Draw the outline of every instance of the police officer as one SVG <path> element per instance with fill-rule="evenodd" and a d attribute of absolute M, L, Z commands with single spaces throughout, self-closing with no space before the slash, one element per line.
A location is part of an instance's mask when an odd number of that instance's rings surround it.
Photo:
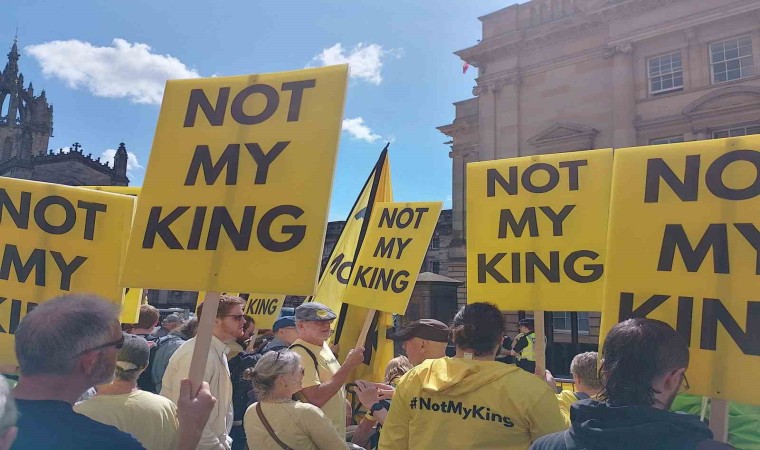
<path fill-rule="evenodd" d="M 524 370 L 530 373 L 534 373 L 536 368 L 535 355 L 535 345 L 534 318 L 526 318 L 519 321 L 518 329 L 520 332 L 513 341 L 511 354 L 517 358 L 516 364 Z"/>

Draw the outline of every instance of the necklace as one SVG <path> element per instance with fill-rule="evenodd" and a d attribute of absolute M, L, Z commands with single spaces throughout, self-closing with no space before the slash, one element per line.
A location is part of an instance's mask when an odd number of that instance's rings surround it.
<path fill-rule="evenodd" d="M 290 403 L 294 403 L 295 401 L 291 399 L 286 399 L 284 400 L 271 400 L 268 402 L 272 403 L 281 404 Z"/>

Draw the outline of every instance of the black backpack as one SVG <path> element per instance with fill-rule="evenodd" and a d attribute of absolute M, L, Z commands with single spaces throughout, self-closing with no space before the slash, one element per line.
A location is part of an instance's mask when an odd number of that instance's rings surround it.
<path fill-rule="evenodd" d="M 169 335 L 159 338 L 151 335 L 141 336 L 144 337 L 148 343 L 150 347 L 149 363 L 145 370 L 138 376 L 137 385 L 141 390 L 157 394 L 156 384 L 153 381 L 151 373 L 151 368 L 157 351 L 160 345 L 166 341 Z"/>

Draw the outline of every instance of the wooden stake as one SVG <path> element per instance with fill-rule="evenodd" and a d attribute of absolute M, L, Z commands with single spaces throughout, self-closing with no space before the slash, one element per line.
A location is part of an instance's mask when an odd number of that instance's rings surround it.
<path fill-rule="evenodd" d="M 714 435 L 714 439 L 724 443 L 728 443 L 729 408 L 727 400 L 712 398 L 710 400 L 710 415 L 709 426 Z"/>
<path fill-rule="evenodd" d="M 374 319 L 375 315 L 377 311 L 375 310 L 369 310 L 365 322 L 361 331 L 355 347 L 364 347 L 367 337 L 370 328 Z"/>
<path fill-rule="evenodd" d="M 543 310 L 539 311 L 534 311 L 534 331 L 536 340 L 534 346 L 534 350 L 536 365 L 535 374 L 544 380 L 546 367 L 545 354 L 546 347 L 545 340 L 545 327 L 544 312 Z"/>
<path fill-rule="evenodd" d="M 211 340 L 214 323 L 218 309 L 220 297 L 220 292 L 206 292 L 203 309 L 203 313 L 199 321 L 197 334 L 195 340 L 195 345 L 189 371 L 189 376 L 194 394 L 198 392 L 201 386 L 205 372 L 211 344 Z"/>
<path fill-rule="evenodd" d="M 249 353 L 252 352 L 258 335 L 258 328 L 256 327 L 253 332 L 250 339 L 247 347 L 245 351 Z"/>

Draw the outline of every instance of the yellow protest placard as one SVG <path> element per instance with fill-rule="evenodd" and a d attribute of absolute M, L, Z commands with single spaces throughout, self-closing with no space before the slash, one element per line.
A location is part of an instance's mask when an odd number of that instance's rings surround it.
<path fill-rule="evenodd" d="M 286 295 L 255 294 L 247 294 L 246 303 L 244 307 L 244 313 L 253 319 L 258 329 L 271 329 L 274 323 L 279 317 Z"/>
<path fill-rule="evenodd" d="M 380 202 L 374 206 L 365 238 L 345 292 L 345 302 L 366 308 L 404 315 L 442 207 L 442 202 L 420 202 L 406 203 Z"/>
<path fill-rule="evenodd" d="M 602 319 L 602 330 L 605 335 L 615 323 L 634 316 L 655 318 L 669 323 L 684 336 L 690 347 L 690 364 L 687 372 L 691 386 L 690 393 L 760 405 L 760 391 L 752 374 L 760 373 L 760 230 L 760 136 L 747 137 L 615 150 L 605 297 Z"/>
<path fill-rule="evenodd" d="M 319 271 L 347 81 L 347 65 L 259 75 L 168 81 L 166 87 L 152 150 L 138 205 L 121 283 L 126 286 L 193 291 L 283 292 L 304 295 L 313 293 Z"/>
<path fill-rule="evenodd" d="M 467 247 L 467 279 L 468 303 L 489 301 L 506 310 L 593 311 L 601 308 L 612 158 L 612 149 L 542 155 L 467 164 L 466 221 Z"/>
<path fill-rule="evenodd" d="M 120 317 L 120 322 L 127 324 L 134 324 L 138 322 L 141 303 L 143 295 L 143 289 L 127 288 L 125 291 Z"/>
<path fill-rule="evenodd" d="M 119 286 L 118 279 L 132 217 L 133 197 L 105 193 L 65 186 L 0 177 L 0 329 L 0 364 L 15 364 L 14 333 L 21 319 L 38 304 L 59 295 L 70 293 L 89 293 L 98 295 L 116 304 L 122 302 L 122 290 Z"/>

